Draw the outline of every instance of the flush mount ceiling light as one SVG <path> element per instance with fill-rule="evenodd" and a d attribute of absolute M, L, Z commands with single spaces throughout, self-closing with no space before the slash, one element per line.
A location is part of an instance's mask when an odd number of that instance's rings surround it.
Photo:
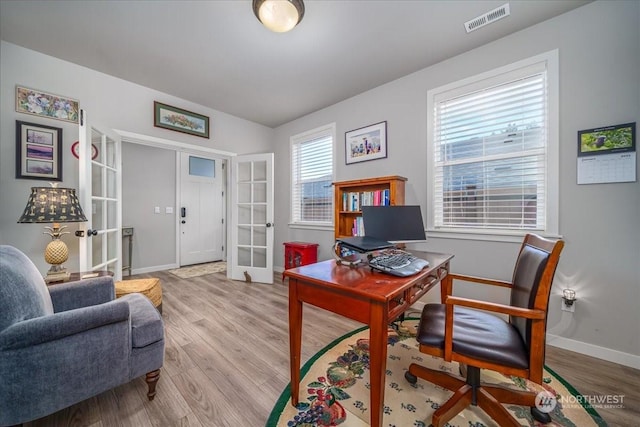
<path fill-rule="evenodd" d="M 253 0 L 253 9 L 254 13 L 260 22 L 266 27 L 272 31 L 277 32 L 287 32 L 294 28 L 303 18 L 305 10 L 304 4 L 302 0 Z"/>

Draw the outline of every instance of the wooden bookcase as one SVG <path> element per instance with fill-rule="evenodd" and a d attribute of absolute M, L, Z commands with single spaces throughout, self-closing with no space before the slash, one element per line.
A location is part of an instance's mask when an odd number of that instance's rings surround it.
<path fill-rule="evenodd" d="M 333 183 L 334 191 L 335 239 L 359 234 L 354 234 L 354 222 L 361 222 L 362 213 L 359 206 L 366 205 L 404 205 L 405 199 L 405 184 L 407 178 L 400 176 L 387 176 L 381 177 L 335 182 Z"/>

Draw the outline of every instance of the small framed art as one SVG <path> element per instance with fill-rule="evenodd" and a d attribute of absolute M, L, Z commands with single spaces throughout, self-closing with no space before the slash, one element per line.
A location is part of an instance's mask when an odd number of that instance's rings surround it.
<path fill-rule="evenodd" d="M 62 181 L 62 129 L 54 127 L 20 121 L 16 121 L 16 178 L 23 179 L 29 179 L 53 181 Z"/>
<path fill-rule="evenodd" d="M 77 123 L 79 114 L 79 101 L 70 98 L 58 95 L 47 93 L 39 90 L 16 86 L 16 111 L 21 113 L 30 114 L 42 117 Z"/>
<path fill-rule="evenodd" d="M 176 131 L 206 138 L 209 138 L 209 117 L 182 109 L 164 104 L 156 101 L 154 104 L 154 126 Z"/>
<path fill-rule="evenodd" d="M 350 164 L 354 163 L 383 158 L 387 158 L 386 121 L 346 132 L 345 135 L 345 154 L 346 164 Z"/>

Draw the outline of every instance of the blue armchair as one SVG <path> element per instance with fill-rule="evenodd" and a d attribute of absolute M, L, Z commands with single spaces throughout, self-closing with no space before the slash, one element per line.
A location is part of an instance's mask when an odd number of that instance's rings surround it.
<path fill-rule="evenodd" d="M 112 277 L 101 277 L 47 287 L 43 278 L 35 266 L 22 252 L 11 246 L 0 246 L 0 426 L 18 424 L 45 416 L 146 374 L 149 400 L 153 400 L 164 356 L 164 329 L 161 316 L 148 299 L 140 294 L 131 294 L 115 300 L 115 289 Z"/>

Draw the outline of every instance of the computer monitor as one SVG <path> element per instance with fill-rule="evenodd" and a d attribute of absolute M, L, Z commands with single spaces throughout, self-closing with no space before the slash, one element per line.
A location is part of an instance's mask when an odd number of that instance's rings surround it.
<path fill-rule="evenodd" d="M 400 242 L 425 241 L 426 238 L 420 206 L 401 205 L 403 206 L 362 206 L 362 211 L 364 230 L 364 235 L 391 242 Z"/>

